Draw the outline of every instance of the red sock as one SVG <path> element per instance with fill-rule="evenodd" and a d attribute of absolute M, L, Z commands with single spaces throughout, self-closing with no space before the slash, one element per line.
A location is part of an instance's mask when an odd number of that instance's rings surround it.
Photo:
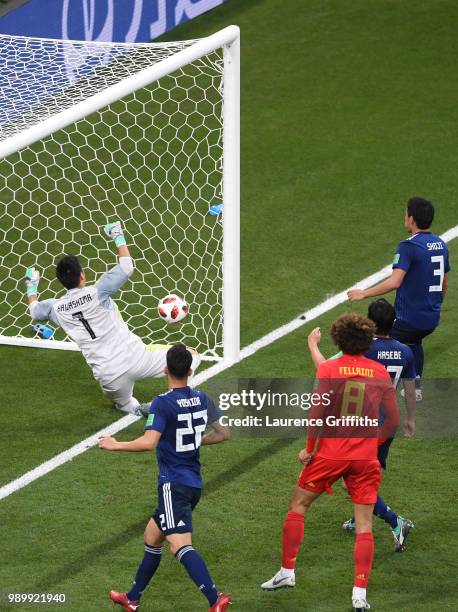
<path fill-rule="evenodd" d="M 294 569 L 296 564 L 296 560 L 304 534 L 304 515 L 290 511 L 287 514 L 283 528 L 283 540 L 282 563 L 282 567 L 289 569 Z"/>
<path fill-rule="evenodd" d="M 354 584 L 355 587 L 366 588 L 368 583 L 372 567 L 374 552 L 374 540 L 372 532 L 366 532 L 357 534 L 354 549 L 354 571 L 355 575 Z"/>

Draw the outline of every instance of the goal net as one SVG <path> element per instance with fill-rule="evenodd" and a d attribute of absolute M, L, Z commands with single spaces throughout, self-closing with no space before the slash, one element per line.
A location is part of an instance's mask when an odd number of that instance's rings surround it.
<path fill-rule="evenodd" d="M 40 299 L 59 296 L 65 291 L 55 277 L 55 263 L 65 253 L 79 256 L 90 284 L 117 262 L 113 245 L 102 233 L 103 224 L 120 218 L 135 265 L 135 273 L 115 298 L 125 322 L 146 344 L 183 341 L 199 350 L 206 358 L 236 360 L 239 348 L 239 178 L 238 173 L 239 157 L 239 55 L 238 28 L 232 26 L 203 40 L 171 43 L 131 44 L 81 42 L 0 36 L 0 183 L 0 343 L 74 349 L 75 345 L 57 328 L 51 340 L 42 340 L 33 329 L 26 305 L 23 277 L 27 267 L 34 265 L 41 271 Z M 168 293 L 178 293 L 187 299 L 191 312 L 181 325 L 169 326 L 158 317 L 157 302 Z"/>

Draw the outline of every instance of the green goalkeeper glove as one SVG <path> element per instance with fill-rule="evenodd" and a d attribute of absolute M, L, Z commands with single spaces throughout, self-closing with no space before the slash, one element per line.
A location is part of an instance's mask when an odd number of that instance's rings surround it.
<path fill-rule="evenodd" d="M 25 280 L 27 296 L 37 295 L 38 291 L 38 286 L 40 278 L 40 274 L 38 270 L 33 267 L 29 267 L 31 268 L 27 268 L 25 275 Z"/>
<path fill-rule="evenodd" d="M 121 246 L 126 245 L 126 241 L 123 233 L 123 229 L 119 220 L 108 224 L 104 226 L 104 230 L 106 235 L 114 240 L 117 247 Z"/>

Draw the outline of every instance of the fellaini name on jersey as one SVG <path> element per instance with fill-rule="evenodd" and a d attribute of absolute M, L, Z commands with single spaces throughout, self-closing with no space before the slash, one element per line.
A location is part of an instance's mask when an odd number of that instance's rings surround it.
<path fill-rule="evenodd" d="M 374 378 L 374 370 L 369 368 L 360 367 L 354 366 L 340 366 L 339 371 L 340 375 L 349 376 L 360 376 L 368 378 Z"/>
<path fill-rule="evenodd" d="M 92 295 L 88 293 L 75 300 L 74 300 L 60 304 L 57 308 L 57 312 L 67 311 L 92 301 Z"/>

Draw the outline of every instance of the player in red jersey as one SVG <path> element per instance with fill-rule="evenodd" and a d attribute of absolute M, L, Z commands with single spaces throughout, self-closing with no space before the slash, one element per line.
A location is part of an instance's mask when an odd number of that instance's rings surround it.
<path fill-rule="evenodd" d="M 283 527 L 282 567 L 273 578 L 261 585 L 264 590 L 275 590 L 279 588 L 295 586 L 295 569 L 297 556 L 303 539 L 305 515 L 313 502 L 323 493 L 332 493 L 332 484 L 343 476 L 353 502 L 356 526 L 354 585 L 352 596 L 353 611 L 361 612 L 370 608 L 366 598 L 366 589 L 371 571 L 374 552 L 374 543 L 372 531 L 372 514 L 381 479 L 381 470 L 377 455 L 378 443 L 393 435 L 399 424 L 399 415 L 395 390 L 388 373 L 382 365 L 365 357 L 363 353 L 369 349 L 375 332 L 375 324 L 365 317 L 354 314 L 344 314 L 332 324 L 331 334 L 334 341 L 343 353 L 343 357 L 323 362 L 317 370 L 318 387 L 316 391 L 321 394 L 322 403 L 311 410 L 310 419 L 322 419 L 324 424 L 319 432 L 316 427 L 309 427 L 307 445 L 299 454 L 299 459 L 305 466 L 299 477 Z M 378 424 L 381 403 L 384 408 L 384 421 L 382 427 Z"/>

